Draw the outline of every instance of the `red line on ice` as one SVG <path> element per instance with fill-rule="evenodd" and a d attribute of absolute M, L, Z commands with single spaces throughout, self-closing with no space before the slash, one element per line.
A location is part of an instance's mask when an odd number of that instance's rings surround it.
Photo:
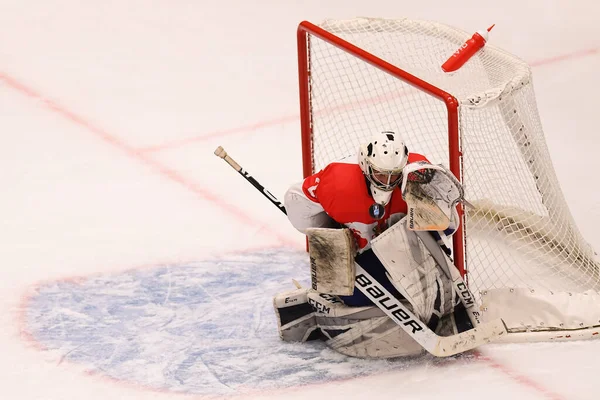
<path fill-rule="evenodd" d="M 546 398 L 553 400 L 567 400 L 563 396 L 553 392 L 525 375 L 520 373 L 506 365 L 499 362 L 490 357 L 483 354 L 478 350 L 475 350 L 475 355 L 476 359 L 483 361 L 490 367 L 501 372 L 520 384 L 529 388 L 541 394 Z"/>
<path fill-rule="evenodd" d="M 106 143 L 116 148 L 129 157 L 143 163 L 165 178 L 177 183 L 194 193 L 204 200 L 211 202 L 214 206 L 235 217 L 243 223 L 250 226 L 259 227 L 278 239 L 281 243 L 291 245 L 291 240 L 270 229 L 261 221 L 251 218 L 249 214 L 238 208 L 225 202 L 221 198 L 179 173 L 175 170 L 164 165 L 153 159 L 148 155 L 127 144 L 116 136 L 95 125 L 89 121 L 41 94 L 30 87 L 13 78 L 5 73 L 0 72 L 0 81 L 4 81 L 7 85 L 22 94 L 40 101 L 49 109 L 74 124 L 84 128 Z"/>

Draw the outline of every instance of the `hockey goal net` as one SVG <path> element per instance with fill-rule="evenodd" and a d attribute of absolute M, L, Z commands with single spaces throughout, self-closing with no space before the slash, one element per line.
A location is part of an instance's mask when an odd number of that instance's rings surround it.
<path fill-rule="evenodd" d="M 482 304 L 484 315 L 504 318 L 513 340 L 554 340 L 597 337 L 600 323 L 600 267 L 593 250 L 580 235 L 563 196 L 547 149 L 536 105 L 530 68 L 524 61 L 489 44 L 456 72 L 446 75 L 439 66 L 472 35 L 436 22 L 401 19 L 393 20 L 360 18 L 350 20 L 328 20 L 317 26 L 307 22 L 301 23 L 298 30 L 299 71 L 304 175 L 308 176 L 334 161 L 355 154 L 359 144 L 377 130 L 394 130 L 402 135 L 410 151 L 426 155 L 432 163 L 448 166 L 464 185 L 466 199 L 475 206 L 465 210 L 462 228 L 454 237 L 454 259 Z"/>

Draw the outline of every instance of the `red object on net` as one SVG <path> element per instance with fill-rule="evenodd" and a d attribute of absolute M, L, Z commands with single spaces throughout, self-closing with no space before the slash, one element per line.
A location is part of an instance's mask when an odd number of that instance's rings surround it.
<path fill-rule="evenodd" d="M 454 53 L 447 60 L 441 67 L 446 72 L 454 72 L 464 65 L 475 53 L 485 46 L 488 38 L 488 34 L 495 25 L 495 23 L 486 30 L 478 31 L 468 40 Z"/>

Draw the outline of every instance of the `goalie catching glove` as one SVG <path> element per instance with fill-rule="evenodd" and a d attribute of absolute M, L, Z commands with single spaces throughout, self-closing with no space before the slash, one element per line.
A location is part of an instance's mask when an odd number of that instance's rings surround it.
<path fill-rule="evenodd" d="M 408 206 L 408 228 L 412 230 L 443 231 L 448 236 L 454 233 L 459 224 L 459 217 L 455 206 L 464 199 L 464 192 L 461 184 L 450 171 L 440 165 L 434 165 L 424 162 L 416 162 L 405 167 L 403 171 L 403 177 L 401 187 L 402 195 Z"/>

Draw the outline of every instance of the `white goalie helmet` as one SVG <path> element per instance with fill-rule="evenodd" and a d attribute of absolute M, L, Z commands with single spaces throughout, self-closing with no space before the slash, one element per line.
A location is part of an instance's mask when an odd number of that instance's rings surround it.
<path fill-rule="evenodd" d="M 360 145 L 358 156 L 358 161 L 362 171 L 370 183 L 372 196 L 377 203 L 385 205 L 389 202 L 393 189 L 401 182 L 402 178 L 401 172 L 407 163 L 408 157 L 408 150 L 400 136 L 393 132 L 389 131 L 384 131 L 374 135 L 369 141 Z"/>

